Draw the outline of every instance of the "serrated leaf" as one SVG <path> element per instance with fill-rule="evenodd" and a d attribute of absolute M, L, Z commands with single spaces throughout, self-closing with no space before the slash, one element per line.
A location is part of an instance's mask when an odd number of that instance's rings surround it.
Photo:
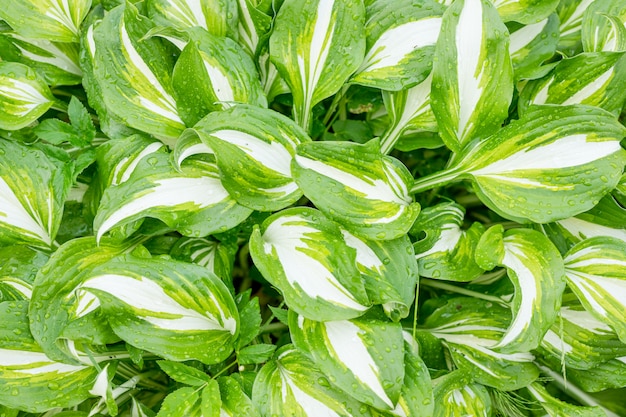
<path fill-rule="evenodd" d="M 95 136 L 96 132 L 90 114 L 81 102 L 73 95 L 68 106 L 68 116 L 72 126 L 76 130 L 79 135 L 76 141 L 72 142 L 73 145 L 78 147 L 90 145 Z"/>
<path fill-rule="evenodd" d="M 515 21 L 526 25 L 533 24 L 545 18 L 553 12 L 554 12 L 560 0 L 491 0 L 504 22 Z"/>
<path fill-rule="evenodd" d="M 200 370 L 184 364 L 170 361 L 159 360 L 157 363 L 162 370 L 170 377 L 176 381 L 191 386 L 203 386 L 213 379 L 210 376 Z"/>
<path fill-rule="evenodd" d="M 247 346 L 241 349 L 237 353 L 237 358 L 238 362 L 242 365 L 253 364 L 257 364 L 266 362 L 273 354 L 276 348 L 276 346 L 272 344 L 257 344 Z"/>
<path fill-rule="evenodd" d="M 388 241 L 375 241 L 361 239 L 342 229 L 342 235 L 347 245 L 356 250 L 356 263 L 365 283 L 365 289 L 371 302 L 376 305 L 382 305 L 385 314 L 393 321 L 398 321 L 404 318 L 409 314 L 409 310 L 415 299 L 418 276 L 418 267 L 410 240 L 406 235 L 397 239 Z"/>
<path fill-rule="evenodd" d="M 417 192 L 436 184 L 463 179 L 470 179 L 474 182 L 477 195 L 485 205 L 504 217 L 520 222 L 545 223 L 574 216 L 589 209 L 598 203 L 600 199 L 618 184 L 626 159 L 626 152 L 621 147 L 619 142 L 626 134 L 626 130 L 610 113 L 595 107 L 580 105 L 565 106 L 535 106 L 529 109 L 522 118 L 499 130 L 487 140 L 480 143 L 466 153 L 454 167 L 417 181 L 411 191 Z"/>
<path fill-rule="evenodd" d="M 332 320 L 352 318 L 362 315 L 369 307 L 369 302 L 356 265 L 356 255 L 354 250 L 347 246 L 337 225 L 324 217 L 320 212 L 311 208 L 300 207 L 283 210 L 267 218 L 260 227 L 255 227 L 249 242 L 252 259 L 263 275 L 270 283 L 280 289 L 289 307 L 304 316 L 320 320 Z"/>
<path fill-rule="evenodd" d="M 541 65 L 547 60 L 555 54 L 559 38 L 559 22 L 557 14 L 552 14 L 548 17 L 538 22 L 526 25 L 517 25 L 509 24 L 510 39 L 509 50 L 516 80 L 526 79 L 528 78 L 532 79 L 540 77 Z"/>
<path fill-rule="evenodd" d="M 511 321 L 510 313 L 501 306 L 478 299 L 457 297 L 452 299 L 429 315 L 425 323 L 428 332 L 444 341 L 450 352 L 452 358 L 459 369 L 464 369 L 473 376 L 475 381 L 484 385 L 507 391 L 519 389 L 526 386 L 539 376 L 539 370 L 533 363 L 534 357 L 530 352 L 523 352 L 501 353 L 493 347 L 501 340 Z"/>
<path fill-rule="evenodd" d="M 399 323 L 392 323 L 374 319 L 362 318 L 347 320 L 321 322 L 307 319 L 290 312 L 289 323 L 290 333 L 296 348 L 310 356 L 319 368 L 340 388 L 347 391 L 356 399 L 365 403 L 384 410 L 393 410 L 398 403 L 404 378 L 403 355 L 403 340 L 402 329 Z"/>
<path fill-rule="evenodd" d="M 108 12 L 94 28 L 87 31 L 86 40 L 89 46 L 88 52 L 93 58 L 93 70 L 106 110 L 126 125 L 153 135 L 172 147 L 185 126 L 178 113 L 173 96 L 170 77 L 172 67 L 168 53 L 157 37 L 139 41 L 152 27 L 152 23 L 140 15 L 132 3 L 126 3 Z"/>
<path fill-rule="evenodd" d="M 524 112 L 529 105 L 556 104 L 566 105 L 579 104 L 585 104 L 602 108 L 615 114 L 620 112 L 626 98 L 626 58 L 625 53 L 617 52 L 595 52 L 593 53 L 582 53 L 570 58 L 562 59 L 551 73 L 540 80 L 530 81 L 524 88 L 520 94 L 520 113 Z"/>
<path fill-rule="evenodd" d="M 56 407 L 68 407 L 76 405 L 90 397 L 89 391 L 97 374 L 96 368 L 82 364 L 72 365 L 52 360 L 43 352 L 30 333 L 28 318 L 28 301 L 0 302 L 0 320 L 3 324 L 0 328 L 0 337 L 2 344 L 0 351 L 0 384 L 3 388 L 0 392 L 0 403 L 6 406 L 34 413 L 42 413 Z"/>
<path fill-rule="evenodd" d="M 202 391 L 201 396 L 201 412 L 199 417 L 221 417 L 221 401 L 219 385 L 216 380 L 211 380 L 206 385 Z"/>
<path fill-rule="evenodd" d="M 220 377 L 218 381 L 221 398 L 221 404 L 220 417 L 260 417 L 259 413 L 249 397 L 244 392 L 241 386 L 236 380 L 231 377 Z"/>
<path fill-rule="evenodd" d="M 43 248 L 50 248 L 57 233 L 62 216 L 63 205 L 70 187 L 72 165 L 51 157 L 39 149 L 8 140 L 0 140 L 0 240 L 3 244 L 24 243 Z"/>
<path fill-rule="evenodd" d="M 611 328 L 580 307 L 572 306 L 563 306 L 560 312 L 561 317 L 545 335 L 541 343 L 540 352 L 544 355 L 548 355 L 558 359 L 561 364 L 567 368 L 585 370 L 593 368 L 603 363 L 626 355 L 626 346 L 619 339 Z"/>
<path fill-rule="evenodd" d="M 575 246 L 564 256 L 565 264 L 565 271 L 569 288 L 575 293 L 586 310 L 599 320 L 607 324 L 615 331 L 622 342 L 626 344 L 626 258 L 626 242 L 614 238 L 598 236 L 584 240 Z"/>
<path fill-rule="evenodd" d="M 142 159 L 127 181 L 117 186 L 106 188 L 94 222 L 94 228 L 98 239 L 114 227 L 119 227 L 145 217 L 153 217 L 176 229 L 185 236 L 205 236 L 212 233 L 225 231 L 239 224 L 249 216 L 252 210 L 239 205 L 235 201 L 222 186 L 217 168 L 214 164 L 198 161 L 189 162 L 178 171 L 171 165 L 168 154 L 156 153 L 146 158 Z"/>
<path fill-rule="evenodd" d="M 31 68 L 19 63 L 1 61 L 0 66 L 0 128 L 11 131 L 21 129 L 29 125 L 42 115 L 52 106 L 55 99 L 44 80 Z"/>
<path fill-rule="evenodd" d="M 444 13 L 440 35 L 435 50 L 436 59 L 433 65 L 433 84 L 431 96 L 431 105 L 438 122 L 440 134 L 447 147 L 456 152 L 461 150 L 472 140 L 477 138 L 484 139 L 500 126 L 507 116 L 513 90 L 513 73 L 509 53 L 509 45 L 508 32 L 491 2 L 487 0 L 456 0 Z"/>
<path fill-rule="evenodd" d="M 295 121 L 307 131 L 310 127 L 313 106 L 322 100 L 336 93 L 349 77 L 358 67 L 362 61 L 365 51 L 364 23 L 365 11 L 362 0 L 347 2 L 331 0 L 317 0 L 303 3 L 298 0 L 286 0 L 282 5 L 275 19 L 273 31 L 270 40 L 270 56 L 278 71 L 290 87 L 294 100 L 293 113 Z"/>
<path fill-rule="evenodd" d="M 307 197 L 326 215 L 339 223 L 350 232 L 365 238 L 375 240 L 392 240 L 406 234 L 418 215 L 420 207 L 409 195 L 408 187 L 413 178 L 404 165 L 393 157 L 380 154 L 378 141 L 374 140 L 363 145 L 347 142 L 314 142 L 304 143 L 298 146 L 296 156 L 292 164 L 292 171 L 298 185 Z"/>
<path fill-rule="evenodd" d="M 166 396 L 156 417 L 202 417 L 201 404 L 201 392 L 194 388 L 190 387 L 184 387 L 170 393 Z"/>
<path fill-rule="evenodd" d="M 44 120 L 35 127 L 34 132 L 39 138 L 53 145 L 59 145 L 63 143 L 69 143 L 76 140 L 77 134 L 76 130 L 69 124 L 57 119 L 51 118 Z"/>
<path fill-rule="evenodd" d="M 492 403 L 488 392 L 485 387 L 479 384 L 472 383 L 471 377 L 471 373 L 465 370 L 457 370 L 433 380 L 433 391 L 435 407 L 433 417 L 462 416 L 487 417 L 492 415 Z"/>
<path fill-rule="evenodd" d="M 263 416 L 276 415 L 280 416 L 317 417 L 321 415 L 336 416 L 359 417 L 371 416 L 366 408 L 340 389 L 331 386 L 326 376 L 315 365 L 312 361 L 298 351 L 291 345 L 286 345 L 277 351 L 274 359 L 263 366 L 254 382 L 252 397 L 253 401 Z"/>
<path fill-rule="evenodd" d="M 265 96 L 253 61 L 236 42 L 228 38 L 217 37 L 200 28 L 192 28 L 187 31 L 190 37 L 190 42 L 185 46 L 177 60 L 172 76 L 173 87 L 177 94 L 178 111 L 188 126 L 193 126 L 209 112 L 226 109 L 237 103 L 243 103 L 261 107 L 267 107 L 267 100 Z"/>
<path fill-rule="evenodd" d="M 545 235 L 530 229 L 512 229 L 504 232 L 502 243 L 504 248 L 502 255 L 492 252 L 486 244 L 495 233 L 502 233 L 502 226 L 494 226 L 482 236 L 478 244 L 476 259 L 479 265 L 486 267 L 491 266 L 490 262 L 483 263 L 483 258 L 493 257 L 492 262 L 507 269 L 507 274 L 515 288 L 511 304 L 513 319 L 502 338 L 492 348 L 503 353 L 525 352 L 537 348 L 546 332 L 555 321 L 561 304 L 561 297 L 565 287 L 563 259 L 557 249 Z"/>
<path fill-rule="evenodd" d="M 474 261 L 476 246 L 485 229 L 480 223 L 474 222 L 469 229 L 462 229 L 465 212 L 463 207 L 454 203 L 442 203 L 435 206 L 424 209 L 411 229 L 411 234 L 420 237 L 422 233 L 426 235 L 414 243 L 414 247 L 419 267 L 420 275 L 427 277 L 452 281 L 470 281 L 481 275 L 485 271 Z"/>
<path fill-rule="evenodd" d="M 534 398 L 538 401 L 548 414 L 551 417 L 604 417 L 607 415 L 601 407 L 597 406 L 576 406 L 560 400 L 554 397 L 548 392 L 544 386 L 538 383 L 533 383 L 527 387 L 528 390 Z"/>
<path fill-rule="evenodd" d="M 79 49 L 78 43 L 66 43 L 52 42 L 46 39 L 27 38 L 12 32 L 0 34 L 0 56 L 3 60 L 22 63 L 37 71 L 48 84 L 53 86 L 64 85 L 74 85 L 81 83 L 82 71 L 78 63 Z"/>
<path fill-rule="evenodd" d="M 131 255 L 125 255 L 95 267 L 89 279 L 81 284 L 81 288 L 95 294 L 113 330 L 119 337 L 134 346 L 154 353 L 166 359 L 177 361 L 196 359 L 208 364 L 218 363 L 226 359 L 233 350 L 234 341 L 239 330 L 239 317 L 234 300 L 221 280 L 203 267 L 171 260 L 154 258 L 150 259 L 137 258 Z"/>
<path fill-rule="evenodd" d="M 423 81 L 431 70 L 435 44 L 440 32 L 443 8 L 433 0 L 416 2 L 412 0 L 391 2 L 375 2 L 367 7 L 367 23 L 365 28 L 367 47 L 365 58 L 349 81 L 353 83 L 385 90 L 398 91 Z"/>
<path fill-rule="evenodd" d="M 210 113 L 192 129 L 215 154 L 224 187 L 241 205 L 260 211 L 277 211 L 294 203 L 303 195 L 292 177 L 291 164 L 298 145 L 310 141 L 308 135 L 291 120 L 274 111 L 248 105 L 237 105 L 227 110 Z"/>
<path fill-rule="evenodd" d="M 257 297 L 247 300 L 245 296 L 242 300 L 237 299 L 239 313 L 241 322 L 239 336 L 235 348 L 240 349 L 252 342 L 259 333 L 262 321 L 260 310 L 259 301 Z"/>
<path fill-rule="evenodd" d="M 0 301 L 26 300 L 30 300 L 32 293 L 32 285 L 38 270 L 45 264 L 48 259 L 47 255 L 29 247 L 20 245 L 13 245 L 0 248 Z"/>
<path fill-rule="evenodd" d="M 6 21 L 20 36 L 50 40 L 56 42 L 76 42 L 79 36 L 81 23 L 89 11 L 92 4 L 92 0 L 8 0 L 0 10 L 0 18 Z"/>
<path fill-rule="evenodd" d="M 221 37 L 229 36 L 236 40 L 236 28 L 238 19 L 237 4 L 235 0 L 218 1 L 214 0 L 151 0 L 147 2 L 147 12 L 149 17 L 157 24 L 163 26 L 170 26 L 182 31 L 195 27 L 200 27 L 207 31 L 213 35 Z"/>

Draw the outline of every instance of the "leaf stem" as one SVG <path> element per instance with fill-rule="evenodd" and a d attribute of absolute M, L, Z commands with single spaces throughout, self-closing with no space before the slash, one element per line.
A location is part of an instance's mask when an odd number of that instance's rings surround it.
<path fill-rule="evenodd" d="M 448 169 L 431 174 L 426 176 L 419 179 L 416 179 L 410 191 L 411 194 L 418 193 L 431 189 L 442 186 L 455 181 L 464 172 L 454 169 Z"/>
<path fill-rule="evenodd" d="M 499 297 L 485 294 L 475 291 L 466 289 L 461 287 L 436 280 L 425 278 L 420 278 L 419 285 L 424 285 L 432 288 L 436 288 L 480 299 L 491 302 L 493 302 L 508 308 L 509 304 L 505 301 Z"/>
<path fill-rule="evenodd" d="M 382 154 L 388 154 L 392 150 L 399 139 L 406 126 L 406 125 L 399 123 L 395 123 L 390 130 L 389 128 L 380 140 L 380 149 Z"/>
<path fill-rule="evenodd" d="M 275 322 L 277 323 L 270 323 L 265 325 L 260 328 L 259 333 L 260 334 L 270 333 L 276 331 L 284 330 L 288 329 L 288 326 L 280 322 Z"/>

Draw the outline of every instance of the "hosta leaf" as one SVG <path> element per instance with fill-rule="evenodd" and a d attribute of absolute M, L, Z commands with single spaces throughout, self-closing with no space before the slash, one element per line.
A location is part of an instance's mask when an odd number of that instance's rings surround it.
<path fill-rule="evenodd" d="M 463 207 L 454 203 L 443 203 L 424 209 L 411 229 L 411 234 L 420 237 L 422 233 L 426 235 L 414 243 L 414 247 L 419 267 L 420 275 L 427 277 L 452 281 L 471 281 L 483 273 L 484 269 L 478 266 L 474 260 L 476 246 L 485 229 L 480 223 L 474 222 L 469 229 L 463 231 L 462 227 L 465 211 Z"/>
<path fill-rule="evenodd" d="M 172 153 L 172 160 L 177 167 L 180 167 L 187 158 L 197 155 L 209 156 L 214 158 L 214 152 L 207 144 L 203 142 L 197 134 L 192 130 L 190 129 L 183 132 L 176 143 L 176 145 Z"/>
<path fill-rule="evenodd" d="M 626 356 L 607 361 L 589 369 L 583 370 L 579 370 L 572 368 L 567 368 L 567 380 L 572 382 L 587 392 L 598 392 L 608 389 L 621 388 L 626 387 Z M 560 361 L 555 369 L 561 371 Z"/>
<path fill-rule="evenodd" d="M 583 15 L 581 30 L 582 44 L 584 52 L 616 51 L 614 52 L 626 50 L 626 28 L 624 24 L 626 21 L 626 13 L 623 2 L 619 0 L 599 0 L 591 3 Z"/>
<path fill-rule="evenodd" d="M 0 301 L 25 300 L 30 300 L 32 293 L 32 285 L 37 271 L 48 261 L 48 256 L 43 253 L 25 246 L 12 245 L 0 248 Z"/>
<path fill-rule="evenodd" d="M 381 155 L 377 141 L 371 141 L 363 145 L 342 141 L 340 142 L 312 142 L 299 145 L 292 169 L 297 183 L 307 197 L 322 211 L 329 217 L 343 225 L 348 231 L 369 239 L 378 240 L 391 240 L 406 234 L 418 215 L 420 207 L 409 195 L 408 188 L 412 178 L 406 167 L 394 157 Z"/>
<path fill-rule="evenodd" d="M 237 4 L 235 0 L 217 1 L 219 0 L 149 0 L 146 6 L 148 15 L 157 25 L 166 26 L 170 26 L 182 31 L 194 27 L 201 27 L 213 35 L 221 37 L 228 36 L 235 37 L 237 21 Z"/>
<path fill-rule="evenodd" d="M 260 417 L 259 413 L 249 397 L 244 392 L 241 386 L 237 381 L 230 377 L 220 377 L 218 380 L 221 403 L 220 417 Z"/>
<path fill-rule="evenodd" d="M 515 78 L 517 80 L 529 78 L 532 79 L 540 77 L 542 69 L 541 64 L 553 56 L 556 51 L 559 38 L 559 22 L 557 14 L 551 14 L 550 16 L 538 22 L 526 25 L 519 25 L 509 24 L 510 38 L 509 52 L 511 57 Z"/>
<path fill-rule="evenodd" d="M 59 42 L 73 42 L 78 41 L 81 23 L 89 11 L 92 4 L 92 0 L 7 0 L 0 10 L 0 18 L 6 21 L 19 35 L 30 38 L 36 38 Z"/>
<path fill-rule="evenodd" d="M 626 356 L 626 347 L 609 326 L 598 320 L 585 310 L 563 306 L 560 313 L 561 317 L 546 334 L 541 343 L 541 353 L 558 359 L 567 368 L 586 370 L 613 359 Z"/>
<path fill-rule="evenodd" d="M 624 53 L 619 52 L 596 52 L 579 54 L 574 57 L 562 60 L 549 75 L 539 80 L 529 82 L 524 88 L 520 96 L 520 112 L 525 111 L 528 106 L 534 104 L 560 104 L 564 105 L 579 104 L 585 104 L 600 107 L 615 114 L 620 112 L 626 98 L 626 57 Z"/>
<path fill-rule="evenodd" d="M 341 231 L 346 244 L 356 250 L 356 263 L 365 283 L 365 288 L 371 303 L 382 305 L 385 314 L 395 322 L 408 316 L 410 307 L 414 302 L 416 291 L 415 287 L 418 279 L 418 266 L 415 260 L 415 256 L 411 242 L 407 236 L 403 236 L 397 239 L 388 241 L 381 241 L 363 240 L 345 230 Z"/>
<path fill-rule="evenodd" d="M 560 24 L 560 37 L 558 50 L 563 52 L 568 56 L 572 56 L 581 51 L 581 30 L 582 20 L 586 10 L 591 5 L 598 0 L 561 0 L 557 8 L 557 12 L 559 16 Z"/>
<path fill-rule="evenodd" d="M 20 301 L 18 302 L 0 302 L 0 338 L 3 342 L 0 351 L 0 403 L 6 406 L 34 413 L 41 413 L 56 407 L 69 407 L 80 403 L 90 397 L 89 391 L 97 374 L 95 367 L 80 365 L 72 365 L 55 361 L 46 356 L 30 334 L 27 312 L 28 302 Z"/>
<path fill-rule="evenodd" d="M 513 313 L 513 320 L 504 335 L 492 348 L 503 353 L 511 353 L 528 351 L 536 348 L 544 335 L 555 321 L 561 302 L 561 297 L 565 286 L 563 260 L 557 249 L 547 237 L 539 232 L 529 229 L 514 229 L 503 232 L 502 226 L 494 226 L 483 234 L 476 250 L 476 262 L 486 269 L 490 269 L 495 265 L 505 267 L 509 278 L 516 288 L 511 303 L 511 309 Z"/>
<path fill-rule="evenodd" d="M 184 121 L 190 126 L 194 125 L 209 112 L 228 108 L 235 103 L 244 103 L 261 107 L 267 107 L 267 102 L 253 61 L 236 42 L 228 38 L 217 37 L 200 28 L 188 29 L 191 40 L 182 51 L 176 63 L 172 77 L 173 86 L 177 94 L 178 109 Z"/>
<path fill-rule="evenodd" d="M 203 238 L 191 238 L 183 237 L 176 242 L 170 253 L 173 258 L 183 261 L 197 264 L 208 269 L 223 280 L 231 280 L 233 265 L 238 246 L 231 244 Z"/>
<path fill-rule="evenodd" d="M 500 19 L 494 6 L 487 0 L 456 0 L 445 12 L 435 51 L 437 58 L 433 66 L 433 85 L 431 97 L 431 106 L 439 124 L 440 133 L 445 144 L 453 151 L 459 151 L 475 138 L 485 138 L 501 125 L 507 116 L 513 90 L 513 73 L 509 53 L 508 31 Z"/>
<path fill-rule="evenodd" d="M 443 7 L 433 0 L 421 1 L 404 0 L 392 2 L 380 1 L 367 6 L 367 23 L 365 28 L 367 47 L 367 52 L 363 61 L 350 80 L 353 83 L 393 91 L 401 90 L 424 80 L 431 70 L 434 47 L 440 32 Z"/>
<path fill-rule="evenodd" d="M 83 340 L 97 344 L 111 343 L 119 340 L 112 332 L 106 321 L 106 318 L 98 308 L 100 303 L 93 295 L 80 289 L 80 285 L 91 276 L 94 267 L 107 262 L 114 257 L 129 249 L 128 246 L 114 245 L 107 240 L 102 240 L 98 246 L 92 236 L 71 240 L 60 247 L 38 273 L 35 280 L 29 312 L 32 321 L 31 328 L 33 336 L 47 355 L 56 360 L 76 360 L 67 346 L 65 338 L 76 340 Z"/>
<path fill-rule="evenodd" d="M 291 120 L 274 111 L 247 105 L 238 105 L 222 112 L 214 112 L 208 115 L 195 126 L 193 130 L 215 153 L 224 188 L 242 205 L 258 211 L 273 211 L 282 209 L 296 202 L 303 195 L 293 178 L 290 166 L 298 144 L 310 141 L 308 135 Z"/>
<path fill-rule="evenodd" d="M 326 218 L 318 211 L 310 208 L 301 207 L 288 209 L 277 213 L 266 219 L 260 227 L 256 226 L 250 239 L 250 253 L 255 264 L 267 280 L 281 291 L 289 307 L 301 315 L 318 320 L 333 320 L 354 318 L 363 314 L 370 305 L 360 274 L 357 268 L 355 251 L 346 244 L 338 226 Z"/>
<path fill-rule="evenodd" d="M 237 204 L 222 186 L 217 168 L 214 164 L 198 161 L 189 162 L 178 171 L 171 165 L 167 154 L 156 153 L 140 161 L 128 180 L 120 185 L 106 189 L 94 222 L 94 228 L 97 232 L 96 236 L 99 240 L 107 231 L 145 217 L 157 218 L 186 236 L 205 236 L 212 233 L 225 231 L 239 224 L 250 215 L 251 210 Z"/>
<path fill-rule="evenodd" d="M 274 415 L 278 416 L 317 417 L 321 415 L 336 417 L 343 416 L 349 417 L 366 416 L 370 415 L 366 407 L 338 388 L 331 386 L 326 375 L 319 370 L 312 361 L 298 351 L 291 345 L 286 345 L 276 352 L 275 359 L 265 364 L 254 381 L 252 396 L 253 402 L 258 408 L 262 416 Z"/>
<path fill-rule="evenodd" d="M 584 240 L 572 248 L 565 256 L 565 269 L 568 285 L 577 296 L 584 307 L 597 319 L 607 324 L 615 331 L 622 342 L 626 344 L 626 242 L 614 238 L 598 236 Z"/>
<path fill-rule="evenodd" d="M 496 350 L 492 349 L 504 335 L 510 323 L 510 313 L 502 307 L 495 304 L 472 298 L 459 298 L 451 298 L 446 304 L 435 311 L 426 320 L 425 325 L 431 334 L 443 340 L 458 368 L 466 370 L 471 373 L 476 382 L 502 390 L 506 391 L 519 389 L 526 386 L 539 376 L 539 369 L 532 363 L 534 356 L 527 352 L 500 353 Z"/>
<path fill-rule="evenodd" d="M 323 373 L 329 377 L 333 383 L 358 400 L 384 410 L 393 410 L 398 403 L 404 378 L 404 343 L 401 325 L 370 318 L 322 322 L 310 320 L 290 312 L 289 323 L 290 332 L 296 348 L 310 356 Z"/>
<path fill-rule="evenodd" d="M 95 267 L 90 277 L 79 287 L 96 295 L 115 333 L 131 345 L 154 353 L 166 359 L 177 361 L 195 359 L 209 364 L 221 362 L 230 355 L 239 327 L 239 317 L 234 300 L 221 280 L 203 267 L 171 260 L 153 258 L 147 259 L 126 255 Z"/>
<path fill-rule="evenodd" d="M 457 370 L 433 380 L 434 403 L 435 405 L 433 417 L 437 417 L 462 416 L 487 417 L 492 415 L 492 403 L 488 392 L 485 387 L 479 384 L 472 383 L 471 373 L 465 370 Z"/>
<path fill-rule="evenodd" d="M 36 70 L 49 85 L 72 85 L 81 84 L 82 72 L 78 63 L 79 47 L 78 43 L 64 43 L 52 42 L 46 39 L 38 39 L 26 38 L 14 33 L 8 33 L 0 34 L 0 57 L 4 60 L 22 63 Z"/>
<path fill-rule="evenodd" d="M 63 205 L 70 187 L 72 167 L 71 163 L 66 163 L 47 155 L 42 150 L 0 138 L 0 244 L 24 243 L 48 249 L 52 244 L 58 230 L 62 215 Z"/>
<path fill-rule="evenodd" d="M 108 12 L 95 28 L 87 30 L 86 41 L 89 47 L 88 54 L 93 55 L 93 71 L 107 111 L 128 126 L 153 135 L 172 146 L 177 138 L 185 127 L 178 113 L 172 92 L 170 75 L 172 69 L 168 54 L 158 38 L 141 39 L 153 26 L 146 18 L 141 16 L 131 3 L 126 3 Z"/>
<path fill-rule="evenodd" d="M 538 383 L 534 383 L 526 387 L 531 394 L 541 405 L 546 411 L 550 417 L 605 417 L 606 414 L 601 407 L 597 406 L 593 407 L 589 406 L 585 407 L 581 406 L 576 406 L 560 400 L 554 397 L 548 392 L 544 386 Z"/>
<path fill-rule="evenodd" d="M 31 68 L 19 63 L 0 61 L 0 129 L 11 130 L 18 130 L 29 125 L 42 115 L 52 106 L 55 99 L 44 80 Z"/>
<path fill-rule="evenodd" d="M 524 24 L 533 24 L 542 20 L 556 10 L 559 0 L 491 0 L 504 22 L 515 21 Z"/>
<path fill-rule="evenodd" d="M 504 217 L 520 222 L 546 223 L 574 216 L 595 206 L 603 196 L 617 185 L 626 161 L 626 152 L 621 147 L 619 142 L 626 134 L 626 130 L 610 113 L 595 107 L 580 105 L 566 106 L 536 106 L 529 109 L 521 119 L 510 124 L 466 153 L 455 167 L 417 181 L 411 192 L 417 192 L 427 187 L 423 185 L 467 178 L 474 180 L 476 194 L 485 205 Z"/>
<path fill-rule="evenodd" d="M 280 74 L 290 87 L 294 102 L 293 110 L 294 118 L 299 125 L 308 130 L 310 126 L 312 109 L 315 104 L 337 92 L 347 79 L 361 64 L 365 51 L 365 41 L 364 30 L 365 10 L 362 0 L 347 2 L 331 0 L 317 0 L 303 3 L 298 0 L 285 0 L 276 17 L 270 41 L 270 55 Z"/>
<path fill-rule="evenodd" d="M 257 2 L 249 0 L 237 0 L 238 14 L 238 39 L 241 45 L 246 47 L 251 56 L 255 56 L 259 50 L 259 46 L 263 43 L 268 41 L 267 34 L 271 31 L 272 18 L 257 7 Z"/>

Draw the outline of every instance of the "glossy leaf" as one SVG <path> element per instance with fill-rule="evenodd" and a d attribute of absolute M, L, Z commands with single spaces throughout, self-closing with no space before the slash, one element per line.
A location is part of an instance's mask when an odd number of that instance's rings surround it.
<path fill-rule="evenodd" d="M 358 400 L 384 410 L 393 410 L 398 403 L 404 378 L 403 357 L 403 338 L 401 325 L 370 318 L 361 318 L 349 320 L 321 322 L 307 319 L 295 314 L 290 314 L 289 325 L 291 336 L 297 349 L 308 354 L 324 373 L 339 387 Z"/>
<path fill-rule="evenodd" d="M 158 361 L 157 363 L 162 370 L 168 374 L 174 380 L 181 383 L 192 386 L 203 386 L 212 380 L 210 376 L 199 370 L 190 366 L 184 364 L 171 361 Z"/>
<path fill-rule="evenodd" d="M 235 28 L 237 24 L 237 5 L 235 0 L 220 1 L 214 0 L 151 0 L 147 2 L 147 12 L 151 19 L 159 25 L 165 26 L 169 26 L 182 31 L 194 27 L 201 27 L 213 35 L 220 37 L 230 36 L 233 37 L 236 32 Z"/>
<path fill-rule="evenodd" d="M 378 141 L 371 141 L 364 145 L 346 142 L 312 142 L 299 145 L 291 168 L 298 185 L 307 197 L 326 215 L 339 223 L 350 232 L 368 239 L 377 240 L 389 240 L 398 238 L 407 232 L 417 217 L 420 207 L 409 195 L 408 188 L 412 177 L 405 166 L 393 157 L 380 155 Z"/>
<path fill-rule="evenodd" d="M 261 417 L 257 409 L 253 404 L 251 399 L 244 392 L 240 384 L 231 377 L 220 377 L 218 380 L 221 402 L 220 417 Z"/>
<path fill-rule="evenodd" d="M 549 15 L 554 12 L 559 2 L 558 0 L 492 0 L 492 2 L 497 9 L 503 21 L 507 22 L 514 21 L 529 25 L 540 21 Z"/>
<path fill-rule="evenodd" d="M 547 412 L 550 417 L 605 417 L 606 413 L 599 406 L 590 407 L 575 406 L 560 400 L 552 396 L 541 384 L 535 383 L 526 387 L 531 394 L 541 405 Z"/>
<path fill-rule="evenodd" d="M 433 85 L 431 97 L 431 104 L 439 125 L 439 130 L 444 143 L 452 150 L 457 152 L 464 148 L 469 142 L 477 138 L 484 139 L 500 126 L 506 117 L 513 90 L 513 73 L 509 53 L 509 45 L 508 32 L 492 3 L 487 0 L 457 0 L 444 12 L 440 36 L 437 42 L 435 53 L 438 58 L 433 64 Z"/>
<path fill-rule="evenodd" d="M 295 121 L 306 130 L 310 128 L 312 108 L 315 104 L 337 92 L 348 78 L 362 62 L 365 52 L 365 44 L 364 27 L 365 11 L 362 0 L 347 2 L 331 0 L 317 0 L 303 3 L 298 0 L 285 0 L 275 19 L 273 31 L 270 40 L 270 56 L 278 71 L 290 87 L 294 100 L 293 113 Z"/>
<path fill-rule="evenodd" d="M 583 15 L 581 29 L 582 47 L 585 52 L 593 52 L 608 51 L 617 52 L 626 50 L 626 28 L 624 24 L 626 20 L 626 12 L 621 1 L 617 0 L 599 0 L 591 3 Z"/>
<path fill-rule="evenodd" d="M 95 267 L 90 277 L 79 287 L 96 295 L 114 333 L 133 346 L 152 352 L 166 359 L 177 361 L 195 359 L 209 364 L 222 362 L 230 355 L 239 327 L 239 316 L 232 296 L 219 278 L 202 267 L 170 260 L 138 258 L 131 255 L 125 255 Z"/>
<path fill-rule="evenodd" d="M 546 236 L 536 231 L 528 229 L 514 229 L 503 232 L 502 226 L 494 226 L 483 234 L 476 250 L 476 262 L 488 271 L 497 265 L 507 268 L 507 274 L 515 288 L 511 303 L 513 318 L 503 337 L 492 348 L 503 353 L 525 352 L 537 348 L 546 332 L 555 321 L 561 304 L 561 297 L 565 287 L 563 259 L 557 249 Z"/>
<path fill-rule="evenodd" d="M 564 52 L 567 56 L 571 56 L 582 50 L 581 39 L 581 29 L 583 17 L 587 8 L 597 0 L 566 0 L 560 2 L 557 11 L 560 22 L 560 31 L 561 35 L 558 49 Z"/>
<path fill-rule="evenodd" d="M 229 280 L 232 276 L 233 263 L 238 246 L 204 238 L 191 238 L 183 237 L 176 242 L 169 254 L 174 258 L 182 261 L 189 262 L 205 267 L 223 280 Z"/>
<path fill-rule="evenodd" d="M 260 227 L 256 226 L 250 239 L 250 253 L 255 264 L 267 280 L 281 291 L 291 309 L 306 317 L 318 320 L 334 320 L 354 318 L 363 314 L 370 305 L 356 262 L 356 251 L 346 244 L 338 226 L 326 218 L 318 211 L 310 208 L 301 207 L 284 210 L 267 218 Z"/>
<path fill-rule="evenodd" d="M 475 384 L 471 382 L 471 374 L 463 370 L 457 370 L 433 380 L 434 404 L 435 404 L 434 417 L 462 416 L 469 415 L 479 417 L 489 417 L 492 413 L 492 403 L 488 392 L 485 387 L 479 384 Z"/>
<path fill-rule="evenodd" d="M 32 293 L 32 284 L 39 269 L 45 264 L 48 259 L 47 255 L 34 249 L 24 246 L 12 245 L 0 248 L 0 302 L 4 301 L 23 300 L 30 300 Z"/>
<path fill-rule="evenodd" d="M 557 14 L 551 14 L 550 16 L 538 22 L 526 25 L 516 25 L 510 24 L 510 38 L 509 51 L 512 61 L 516 81 L 517 80 L 529 78 L 533 79 L 541 77 L 546 68 L 551 68 L 549 64 L 542 67 L 541 65 L 555 54 L 559 38 L 559 22 Z"/>

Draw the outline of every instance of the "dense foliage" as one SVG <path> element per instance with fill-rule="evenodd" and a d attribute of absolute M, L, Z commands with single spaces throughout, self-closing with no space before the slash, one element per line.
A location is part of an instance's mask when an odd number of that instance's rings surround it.
<path fill-rule="evenodd" d="M 626 99 L 626 0 L 4 0 L 0 10 L 0 416 L 264 417 L 301 416 L 405 417 L 410 416 L 626 416 L 626 200 L 624 107 Z"/>

